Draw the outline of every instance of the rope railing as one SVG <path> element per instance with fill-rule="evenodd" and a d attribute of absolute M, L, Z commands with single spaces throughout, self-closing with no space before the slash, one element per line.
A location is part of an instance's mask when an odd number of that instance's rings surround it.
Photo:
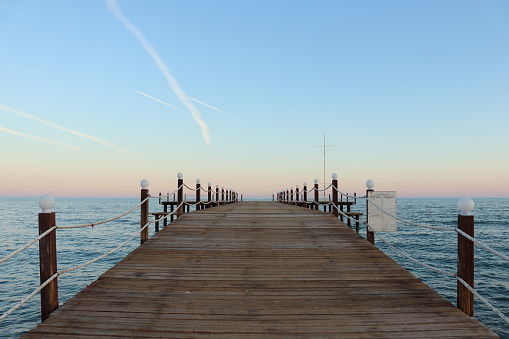
<path fill-rule="evenodd" d="M 134 233 L 131 237 L 121 244 L 108 252 L 93 259 L 79 265 L 66 269 L 58 271 L 38 287 L 34 291 L 24 298 L 1 316 L 0 317 L 0 322 L 15 311 L 32 298 L 46 286 L 57 277 L 69 272 L 85 267 L 108 256 L 117 251 L 131 241 L 143 231 L 151 223 L 147 223 L 144 227 Z M 50 229 L 53 230 L 54 228 Z"/>
<path fill-rule="evenodd" d="M 366 209 L 373 207 L 392 218 L 400 222 L 414 226 L 440 231 L 455 231 L 458 235 L 458 273 L 454 274 L 420 261 L 398 249 L 383 237 L 378 231 L 368 224 L 369 215 L 366 215 L 366 220 L 361 223 L 366 226 L 367 234 L 367 240 L 374 244 L 374 236 L 381 240 L 387 247 L 414 263 L 445 276 L 454 278 L 459 282 L 458 289 L 458 307 L 469 316 L 473 316 L 473 298 L 477 298 L 509 324 L 509 318 L 478 293 L 472 286 L 474 285 L 473 262 L 469 258 L 470 254 L 473 258 L 474 245 L 477 245 L 505 261 L 509 261 L 509 256 L 493 249 L 473 236 L 473 218 L 468 217 L 473 207 L 473 201 L 466 203 L 459 201 L 457 206 L 462 212 L 458 219 L 458 227 L 448 227 L 428 225 L 401 218 L 379 206 L 374 200 L 370 198 L 370 193 L 373 192 L 374 183 L 371 179 L 366 182 L 368 188 L 364 196 L 350 195 L 339 190 L 337 184 L 337 175 L 333 173 L 331 185 L 324 189 L 318 189 L 318 180 L 315 180 L 315 186 L 310 190 L 305 189 L 299 190 L 287 189 L 279 191 L 277 195 L 277 201 L 307 207 L 312 207 L 318 209 L 318 205 L 332 205 L 334 215 L 356 223 L 358 233 L 360 222 L 358 218 L 363 213 L 343 213 L 342 208 L 345 203 L 342 199 L 346 196 L 348 204 L 348 198 L 354 198 L 354 203 L 359 199 L 366 199 Z M 317 192 L 322 192 L 332 187 L 332 199 L 330 194 L 329 201 L 318 201 Z M 316 190 L 314 200 L 300 199 L 302 196 L 307 197 L 308 193 Z M 460 290 L 460 284 L 466 290 Z M 471 246 L 464 241 L 471 241 Z M 341 194 L 341 202 L 337 197 Z M 357 219 L 351 216 L 355 215 Z"/>
<path fill-rule="evenodd" d="M 28 248 L 43 238 L 52 231 L 56 229 L 57 227 L 58 226 L 54 226 L 49 229 L 43 233 L 41 234 L 33 240 L 27 243 L 11 253 L 4 258 L 0 259 L 0 263 L 1 263 L 5 262 Z"/>
<path fill-rule="evenodd" d="M 460 229 L 455 227 L 455 231 L 471 241 L 488 251 L 493 254 L 503 259 L 504 260 L 509 261 L 509 256 L 503 254 L 491 248 L 487 245 L 476 239 L 467 234 Z"/>
<path fill-rule="evenodd" d="M 461 278 L 459 276 L 455 275 L 456 280 L 458 281 L 466 288 L 472 293 L 488 307 L 494 312 L 509 325 L 509 318 L 506 316 L 485 298 L 482 296 L 473 288 Z"/>
<path fill-rule="evenodd" d="M 472 293 L 489 308 L 508 324 L 509 324 L 509 318 L 506 316 L 498 309 L 485 298 L 482 296 L 473 288 L 460 277 L 456 274 L 451 273 L 437 268 L 422 262 L 412 257 L 406 253 L 400 250 L 391 244 L 385 239 L 376 231 L 371 228 L 367 223 L 364 224 L 369 227 L 374 234 L 391 249 L 400 255 L 413 262 L 421 266 L 429 269 L 442 275 L 455 278 L 459 282 Z M 469 236 L 465 233 L 466 238 L 472 238 Z M 460 229 L 460 233 L 464 233 Z"/>
<path fill-rule="evenodd" d="M 366 199 L 369 203 L 382 212 L 397 220 L 410 225 L 421 227 L 435 230 L 448 231 L 455 231 L 456 229 L 457 228 L 446 227 L 442 227 L 427 225 L 419 223 L 417 223 L 397 217 L 397 216 L 383 209 L 373 202 L 374 201 L 366 196 L 365 197 Z"/>
<path fill-rule="evenodd" d="M 72 271 L 80 269 L 104 258 L 116 252 L 133 240 L 136 236 L 141 236 L 141 243 L 147 240 L 148 235 L 147 231 L 150 224 L 156 223 L 156 233 L 158 229 L 158 223 L 182 214 L 184 205 L 213 206 L 237 201 L 238 195 L 235 191 L 222 189 L 221 192 L 210 189 L 202 191 L 209 193 L 208 201 L 201 201 L 199 197 L 200 187 L 197 179 L 197 189 L 192 189 L 183 183 L 182 174 L 178 173 L 179 184 L 177 189 L 172 193 L 168 193 L 165 197 L 178 193 L 179 201 L 173 202 L 171 206 L 176 206 L 176 211 L 152 214 L 156 216 L 155 220 L 149 220 L 148 204 L 150 199 L 159 199 L 160 204 L 163 197 L 161 194 L 155 197 L 150 195 L 148 191 L 148 180 L 141 180 L 141 201 L 131 209 L 115 217 L 105 220 L 86 224 L 57 226 L 55 219 L 55 213 L 51 211 L 56 201 L 50 196 L 42 196 L 38 203 L 42 209 L 39 219 L 39 229 L 41 233 L 38 237 L 22 246 L 0 260 L 0 264 L 7 261 L 47 236 L 52 235 L 47 241 L 41 242 L 39 246 L 47 246 L 44 250 L 45 256 L 40 258 L 42 267 L 43 259 L 48 269 L 44 274 L 41 267 L 41 277 L 49 278 L 6 312 L 0 316 L 0 321 L 2 321 L 41 291 L 41 308 L 44 321 L 58 305 L 58 293 L 55 280 L 59 276 Z M 56 229 L 72 229 L 88 227 L 105 224 L 119 219 L 139 208 L 141 211 L 140 228 L 125 241 L 109 251 L 95 258 L 75 266 L 62 270 L 51 272 L 52 269 L 56 270 Z M 184 187 L 196 191 L 196 202 L 185 201 L 182 191 Z M 212 193 L 216 194 L 217 201 L 211 201 Z M 46 264 L 54 260 L 55 265 Z M 53 287 L 48 290 L 50 283 Z M 221 193 L 221 201 L 218 200 Z"/>
<path fill-rule="evenodd" d="M 177 189 L 170 193 L 164 194 L 166 195 L 154 196 L 150 196 L 150 198 L 157 199 L 164 198 L 168 198 L 172 196 L 173 196 L 173 194 L 177 193 L 183 186 L 182 184 L 181 186 L 177 188 Z"/>

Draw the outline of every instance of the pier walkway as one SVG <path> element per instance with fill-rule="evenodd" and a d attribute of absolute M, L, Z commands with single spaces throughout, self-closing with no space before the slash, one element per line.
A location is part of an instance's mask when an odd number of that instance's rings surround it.
<path fill-rule="evenodd" d="M 23 338 L 159 338 L 163 337 L 182 338 L 214 337 L 219 338 L 283 337 L 296 338 L 434 338 L 498 338 L 495 334 L 474 318 L 470 318 L 371 244 L 330 214 L 275 202 L 240 202 L 185 214 L 166 227 L 53 313 L 48 319 L 26 334 Z"/>

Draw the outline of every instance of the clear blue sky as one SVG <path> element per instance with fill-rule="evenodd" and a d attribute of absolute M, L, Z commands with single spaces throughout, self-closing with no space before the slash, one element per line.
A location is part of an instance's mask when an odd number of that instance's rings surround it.
<path fill-rule="evenodd" d="M 509 196 L 509 135 L 509 2 L 485 0 L 367 1 L 307 1 L 291 0 L 259 1 L 147 1 L 119 0 L 109 5 L 103 1 L 0 0 L 0 155 L 1 161 L 0 196 L 36 196 L 48 193 L 57 196 L 137 196 L 141 178 L 149 179 L 152 191 L 174 190 L 177 172 L 183 172 L 188 183 L 198 179 L 238 190 L 248 196 L 261 196 L 317 178 L 323 181 L 323 158 L 319 148 L 325 133 L 331 147 L 327 154 L 327 181 L 331 172 L 338 172 L 341 189 L 362 192 L 366 179 L 375 179 L 377 189 L 398 191 L 398 196 Z M 132 28 L 148 42 L 183 92 L 178 97 L 160 66 Z M 182 100 L 182 94 L 217 108 L 220 112 L 190 99 Z M 195 106 L 200 117 L 189 115 L 190 103 Z M 208 129 L 210 144 L 204 136 L 204 126 Z M 177 107 L 180 112 L 158 101 Z"/>

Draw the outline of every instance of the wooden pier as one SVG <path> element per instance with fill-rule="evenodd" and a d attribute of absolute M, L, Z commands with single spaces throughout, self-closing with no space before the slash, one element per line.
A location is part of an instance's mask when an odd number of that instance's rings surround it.
<path fill-rule="evenodd" d="M 475 319 L 466 315 L 332 215 L 327 213 L 274 202 L 239 202 L 185 214 L 170 224 L 54 312 L 48 319 L 26 334 L 23 338 L 163 338 L 200 338 L 205 337 L 228 338 L 272 337 L 309 338 L 498 338 L 496 334 Z"/>

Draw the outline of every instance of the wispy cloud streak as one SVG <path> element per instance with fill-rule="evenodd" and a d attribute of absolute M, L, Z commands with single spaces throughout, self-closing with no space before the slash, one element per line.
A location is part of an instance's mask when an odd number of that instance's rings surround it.
<path fill-rule="evenodd" d="M 63 131 L 83 137 L 100 143 L 118 150 L 123 150 L 123 149 L 115 145 L 93 136 L 76 131 L 72 130 L 56 124 L 47 121 L 32 115 L 22 112 L 16 110 L 0 104 L 0 109 L 13 113 L 26 118 L 52 127 Z"/>
<path fill-rule="evenodd" d="M 239 120 L 238 118 L 227 113 L 217 108 L 202 102 L 198 100 L 191 97 L 188 98 L 198 103 L 215 110 L 222 113 L 227 116 L 237 120 Z"/>
<path fill-rule="evenodd" d="M 212 144 L 206 123 L 202 120 L 198 110 L 181 88 L 174 77 L 173 77 L 165 63 L 160 57 L 153 46 L 148 41 L 138 28 L 129 21 L 123 14 L 116 0 L 105 0 L 109 9 L 116 18 L 125 26 L 127 30 L 131 32 L 153 59 L 157 66 L 165 77 L 170 87 L 180 100 L 187 108 L 191 113 L 192 117 L 199 126 L 204 140 L 208 144 Z"/>
<path fill-rule="evenodd" d="M 151 99 L 163 104 L 173 109 L 186 114 L 189 115 L 189 112 L 184 111 L 178 108 L 160 100 L 142 92 L 135 90 L 135 92 L 136 92 Z"/>
<path fill-rule="evenodd" d="M 0 131 L 2 131 L 16 135 L 45 142 L 57 145 L 68 148 L 74 150 L 78 150 L 80 149 L 66 144 L 65 144 L 50 140 L 30 135 L 20 132 L 16 131 L 6 128 L 0 126 Z"/>

